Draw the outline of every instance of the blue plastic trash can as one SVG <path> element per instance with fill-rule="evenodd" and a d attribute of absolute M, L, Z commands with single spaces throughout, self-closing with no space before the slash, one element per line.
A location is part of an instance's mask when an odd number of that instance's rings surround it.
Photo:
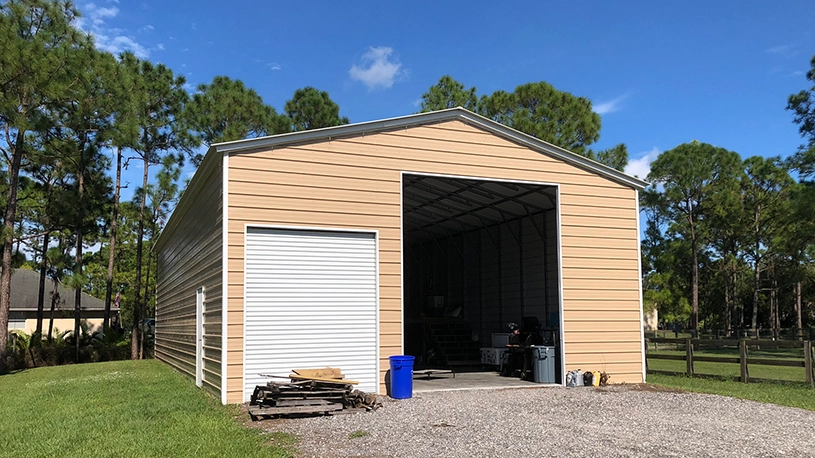
<path fill-rule="evenodd" d="M 391 391 L 390 396 L 395 399 L 406 399 L 412 397 L 412 386 L 413 376 L 414 356 L 405 355 L 389 356 L 390 366 L 390 371 Z"/>

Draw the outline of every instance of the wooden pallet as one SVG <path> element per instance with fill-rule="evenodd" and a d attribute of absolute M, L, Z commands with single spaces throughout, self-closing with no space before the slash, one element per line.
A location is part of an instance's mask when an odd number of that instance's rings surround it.
<path fill-rule="evenodd" d="M 269 382 L 269 384 L 256 386 L 250 400 L 249 413 L 252 419 L 290 415 L 311 415 L 315 414 L 332 415 L 372 410 L 377 407 L 376 395 L 364 393 L 353 389 L 358 382 L 350 380 L 310 376 L 318 371 L 297 370 L 303 374 L 293 374 L 288 377 L 292 380 L 288 383 Z M 330 375 L 341 375 L 338 370 Z"/>

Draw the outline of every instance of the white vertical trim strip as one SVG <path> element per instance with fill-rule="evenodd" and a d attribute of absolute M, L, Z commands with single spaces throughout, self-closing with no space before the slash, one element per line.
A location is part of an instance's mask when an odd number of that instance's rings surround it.
<path fill-rule="evenodd" d="M 645 342 L 644 337 L 644 317 L 643 302 L 642 279 L 642 266 L 641 243 L 641 225 L 640 216 L 639 195 L 639 191 L 635 189 L 636 212 L 637 247 L 638 280 L 639 286 L 639 304 L 640 326 L 640 332 L 641 336 L 640 343 L 640 349 L 642 358 L 642 382 L 645 383 L 647 374 L 646 367 Z"/>
<path fill-rule="evenodd" d="M 229 243 L 228 225 L 229 221 L 228 202 L 229 157 L 228 153 L 224 153 L 222 163 L 222 249 L 222 324 L 221 373 L 221 401 L 223 405 L 227 404 L 228 378 L 228 304 L 228 265 Z"/>
<path fill-rule="evenodd" d="M 401 327 L 401 345 L 400 354 L 404 354 L 405 348 L 405 291 L 404 236 L 404 197 L 403 193 L 404 187 L 404 177 L 405 171 L 400 171 L 400 184 L 399 197 L 400 212 L 399 216 L 400 224 L 400 230 L 399 234 L 400 238 L 400 273 L 401 289 L 400 293 Z"/>
<path fill-rule="evenodd" d="M 381 354 L 380 350 L 381 346 L 381 338 L 380 291 L 380 261 L 379 232 L 377 229 L 374 233 L 375 253 L 375 262 L 376 270 L 375 277 L 376 281 L 375 290 L 375 307 L 376 343 L 376 394 L 385 394 L 380 392 L 380 376 L 381 366 L 380 362 Z"/>
<path fill-rule="evenodd" d="M 556 185 L 557 195 L 556 210 L 557 208 L 557 220 L 556 224 L 557 236 L 557 245 L 558 279 L 557 277 L 559 292 L 559 316 L 561 364 L 561 385 L 566 385 L 565 355 L 566 355 L 565 349 L 566 345 L 564 327 L 565 327 L 564 304 L 563 292 L 562 251 L 562 234 L 561 227 L 562 223 L 561 216 L 561 189 L 560 184 Z"/>
<path fill-rule="evenodd" d="M 247 342 L 246 335 L 247 322 L 246 315 L 247 304 L 246 303 L 246 290 L 247 266 L 247 258 L 246 253 L 249 225 L 245 224 L 243 234 L 243 252 L 242 256 L 243 260 L 243 266 L 242 287 L 243 291 L 242 298 L 242 306 L 243 310 L 242 315 L 242 329 L 243 327 L 242 339 L 243 343 L 242 348 L 242 357 L 241 382 L 240 386 L 241 392 L 241 398 L 242 402 L 247 402 L 250 400 L 245 397 L 246 370 L 246 346 Z"/>

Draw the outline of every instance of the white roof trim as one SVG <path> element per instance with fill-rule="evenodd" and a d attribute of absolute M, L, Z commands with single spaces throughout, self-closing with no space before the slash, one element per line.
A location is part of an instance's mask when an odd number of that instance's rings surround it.
<path fill-rule="evenodd" d="M 309 143 L 335 138 L 352 136 L 453 120 L 459 120 L 479 127 L 496 135 L 544 154 L 598 174 L 612 181 L 637 189 L 644 189 L 649 183 L 552 144 L 543 141 L 474 113 L 461 107 L 451 109 L 410 115 L 382 120 L 372 121 L 263 137 L 213 144 L 210 149 L 222 154 L 234 154 L 254 151 L 259 149 L 280 147 L 292 144 Z"/>

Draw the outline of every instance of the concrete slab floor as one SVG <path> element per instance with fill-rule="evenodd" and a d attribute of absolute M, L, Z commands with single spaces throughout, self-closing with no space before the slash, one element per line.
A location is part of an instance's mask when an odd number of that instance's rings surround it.
<path fill-rule="evenodd" d="M 450 374 L 439 374 L 431 376 L 429 380 L 424 375 L 415 374 L 413 381 L 413 392 L 416 393 L 438 391 L 446 391 L 480 389 L 528 388 L 551 386 L 561 386 L 559 385 L 540 384 L 529 381 L 525 381 L 514 377 L 506 377 L 500 376 L 498 372 L 492 371 L 485 372 L 456 372 L 455 378 Z"/>

